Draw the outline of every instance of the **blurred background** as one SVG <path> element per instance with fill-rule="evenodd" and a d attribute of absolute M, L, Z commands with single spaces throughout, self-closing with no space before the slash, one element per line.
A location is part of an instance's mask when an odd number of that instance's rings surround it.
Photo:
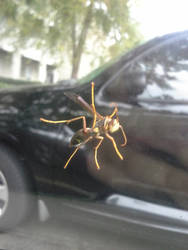
<path fill-rule="evenodd" d="M 159 0 L 157 1 L 151 0 L 49 0 L 0 0 L 0 88 L 24 85 L 28 86 L 32 84 L 54 84 L 58 83 L 67 84 L 78 82 L 91 71 L 97 68 L 100 70 L 120 56 L 140 44 L 152 38 L 171 32 L 184 30 L 188 28 L 187 16 L 188 2 L 185 0 Z"/>

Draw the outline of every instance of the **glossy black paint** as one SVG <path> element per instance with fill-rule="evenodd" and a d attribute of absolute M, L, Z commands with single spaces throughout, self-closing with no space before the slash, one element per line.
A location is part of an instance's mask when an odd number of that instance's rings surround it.
<path fill-rule="evenodd" d="M 40 193 L 53 193 L 68 197 L 73 197 L 92 200 L 104 200 L 114 193 L 134 197 L 140 199 L 181 208 L 188 209 L 188 153 L 188 98 L 186 87 L 188 83 L 188 32 L 182 32 L 155 39 L 123 56 L 97 76 L 90 79 L 87 83 L 68 89 L 60 85 L 28 88 L 12 91 L 4 91 L 0 93 L 0 131 L 1 141 L 18 152 L 21 159 L 25 161 L 25 167 L 33 177 L 36 189 Z M 52 120 L 63 120 L 85 114 L 89 125 L 92 117 L 80 107 L 67 98 L 64 94 L 65 91 L 71 91 L 80 95 L 90 103 L 90 83 L 93 79 L 95 83 L 95 100 L 97 111 L 102 114 L 106 115 L 112 112 L 110 102 L 117 102 L 119 109 L 120 122 L 125 128 L 128 140 L 127 148 L 120 148 L 125 160 L 120 161 L 115 153 L 110 141 L 106 139 L 99 150 L 98 156 L 101 167 L 100 171 L 96 171 L 93 152 L 93 142 L 87 144 L 85 148 L 81 149 L 71 161 L 67 169 L 62 169 L 72 150 L 68 145 L 72 136 L 82 125 L 81 121 L 73 123 L 68 126 L 64 124 L 48 124 L 40 121 L 40 117 Z M 117 133 L 114 137 L 119 146 L 122 142 L 121 133 Z"/>

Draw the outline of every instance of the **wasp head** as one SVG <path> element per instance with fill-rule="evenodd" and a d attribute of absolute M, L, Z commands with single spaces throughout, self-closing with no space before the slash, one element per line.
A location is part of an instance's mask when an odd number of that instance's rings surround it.
<path fill-rule="evenodd" d="M 119 130 L 120 124 L 119 125 L 119 121 L 116 117 L 116 119 L 111 119 L 111 122 L 110 120 L 108 125 L 109 129 L 109 132 L 112 133 L 113 133 Z"/>

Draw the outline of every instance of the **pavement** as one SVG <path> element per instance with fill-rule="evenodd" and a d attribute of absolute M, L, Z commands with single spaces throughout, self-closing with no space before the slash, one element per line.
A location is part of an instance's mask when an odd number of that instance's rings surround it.
<path fill-rule="evenodd" d="M 109 216 L 104 216 L 102 209 L 96 213 L 95 207 L 82 206 L 71 202 L 62 202 L 51 199 L 51 208 L 54 212 L 52 216 L 44 222 L 39 221 L 36 218 L 25 224 L 16 228 L 9 232 L 0 234 L 0 249 L 13 250 L 82 250 L 143 250 L 167 250 L 187 249 L 188 242 L 187 237 L 180 237 L 175 234 L 170 233 L 164 234 L 166 233 L 158 234 L 159 231 L 143 230 L 137 224 L 133 225 L 125 221 L 121 221 L 121 218 L 117 223 L 116 218 L 111 219 Z M 176 238 L 180 240 L 172 240 Z"/>

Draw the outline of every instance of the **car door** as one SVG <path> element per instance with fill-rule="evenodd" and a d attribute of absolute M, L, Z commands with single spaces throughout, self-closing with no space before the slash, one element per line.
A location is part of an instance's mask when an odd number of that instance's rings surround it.
<path fill-rule="evenodd" d="M 27 160 L 27 167 L 30 167 L 37 183 L 37 188 L 39 192 L 52 192 L 53 166 L 53 153 L 56 142 L 58 135 L 57 128 L 52 126 L 49 124 L 45 124 L 40 121 L 40 117 L 45 117 L 49 114 L 53 115 L 53 111 L 56 112 L 56 101 L 55 97 L 56 95 L 52 88 L 45 88 L 35 87 L 37 88 L 25 89 L 17 92 L 12 95 L 13 100 L 11 105 L 19 110 L 19 111 L 15 119 L 15 123 L 16 125 L 12 132 L 19 142 L 22 147 L 23 152 L 24 156 Z"/>
<path fill-rule="evenodd" d="M 101 158 L 101 162 L 103 162 L 103 174 L 97 174 L 98 178 L 107 183 L 114 188 L 120 193 L 160 203 L 188 209 L 188 159 L 187 155 L 188 147 L 188 48 L 188 33 L 183 33 L 183 35 L 167 38 L 153 46 L 124 65 L 119 69 L 119 73 L 112 76 L 102 87 L 96 97 L 98 105 L 105 107 L 109 106 L 110 102 L 116 102 L 119 107 L 119 114 L 121 123 L 125 128 L 128 139 L 128 144 L 125 150 L 125 157 L 124 161 L 119 161 L 116 156 L 112 155 L 108 147 L 104 148 Z"/>

